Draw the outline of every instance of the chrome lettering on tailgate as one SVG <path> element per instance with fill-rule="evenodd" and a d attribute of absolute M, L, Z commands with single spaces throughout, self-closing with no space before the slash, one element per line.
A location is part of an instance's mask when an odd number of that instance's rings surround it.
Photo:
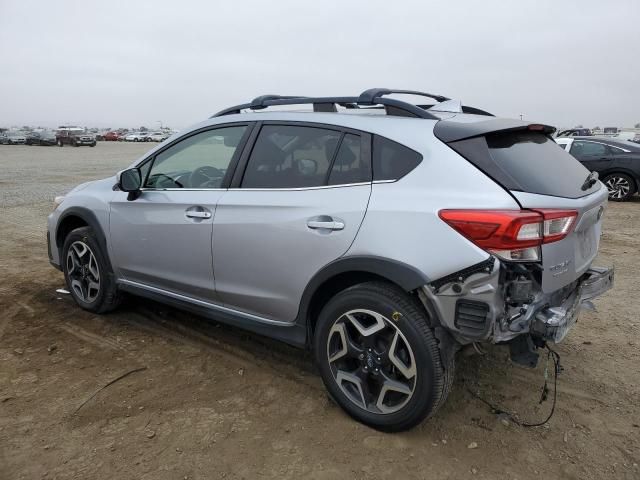
<path fill-rule="evenodd" d="M 553 277 L 557 277 L 564 274 L 568 272 L 568 266 L 570 265 L 571 261 L 572 260 L 567 260 L 565 261 L 560 263 L 549 267 L 549 269 L 552 273 Z"/>

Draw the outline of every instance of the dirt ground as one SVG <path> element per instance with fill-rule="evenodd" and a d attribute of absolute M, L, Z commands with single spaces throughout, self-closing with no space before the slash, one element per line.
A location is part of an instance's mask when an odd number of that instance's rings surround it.
<path fill-rule="evenodd" d="M 135 479 L 282 478 L 337 479 L 341 478 L 508 479 L 640 479 L 640 374 L 639 335 L 640 200 L 608 206 L 598 265 L 616 264 L 616 288 L 595 302 L 599 312 L 584 312 L 564 343 L 557 346 L 565 369 L 559 380 L 558 404 L 553 419 L 544 427 L 524 429 L 497 416 L 468 392 L 467 386 L 529 420 L 543 419 L 551 406 L 550 401 L 538 405 L 545 362 L 533 371 L 510 365 L 505 348 L 492 348 L 486 355 L 459 359 L 457 378 L 448 401 L 435 417 L 406 434 L 381 434 L 355 422 L 329 401 L 307 353 L 164 307 L 160 304 L 133 298 L 114 313 L 101 317 L 84 312 L 55 290 L 63 286 L 63 275 L 48 265 L 44 224 L 55 196 L 86 180 L 107 176 L 135 161 L 150 145 L 101 143 L 95 148 L 0 146 L 0 467 L 0 479 Z M 141 369 L 114 384 L 100 389 L 127 371 Z"/>

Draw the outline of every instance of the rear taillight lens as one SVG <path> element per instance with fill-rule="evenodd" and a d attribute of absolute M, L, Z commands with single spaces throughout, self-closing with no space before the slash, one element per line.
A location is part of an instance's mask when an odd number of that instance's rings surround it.
<path fill-rule="evenodd" d="M 507 261 L 537 261 L 541 260 L 540 246 L 545 243 L 550 243 L 563 239 L 570 233 L 577 215 L 577 211 L 565 210 L 544 209 L 542 210 L 443 210 L 439 212 L 440 218 L 479 247 L 484 249 Z"/>

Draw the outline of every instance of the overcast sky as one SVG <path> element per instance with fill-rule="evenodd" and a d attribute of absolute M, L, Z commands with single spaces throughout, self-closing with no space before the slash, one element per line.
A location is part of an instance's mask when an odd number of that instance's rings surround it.
<path fill-rule="evenodd" d="M 247 1 L 142 1 L 0 0 L 0 126 L 35 124 L 53 126 L 68 123 L 90 126 L 157 126 L 159 121 L 178 129 L 201 120 L 220 109 L 268 93 L 310 95 L 354 95 L 369 87 L 410 88 L 442 94 L 500 115 L 541 121 L 558 126 L 632 126 L 640 120 L 640 0 L 484 1 L 351 1 L 347 0 Z"/>

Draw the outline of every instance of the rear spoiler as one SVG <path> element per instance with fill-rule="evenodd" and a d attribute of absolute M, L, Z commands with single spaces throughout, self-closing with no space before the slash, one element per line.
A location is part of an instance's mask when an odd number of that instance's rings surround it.
<path fill-rule="evenodd" d="M 526 130 L 531 131 L 538 131 L 547 134 L 553 134 L 556 130 L 554 127 L 542 124 L 532 124 L 518 120 L 506 119 L 494 119 L 469 122 L 459 121 L 453 120 L 442 120 L 436 123 L 434 130 L 434 135 L 443 142 L 448 143 L 466 139 L 485 135 L 489 133 L 505 132 Z"/>

